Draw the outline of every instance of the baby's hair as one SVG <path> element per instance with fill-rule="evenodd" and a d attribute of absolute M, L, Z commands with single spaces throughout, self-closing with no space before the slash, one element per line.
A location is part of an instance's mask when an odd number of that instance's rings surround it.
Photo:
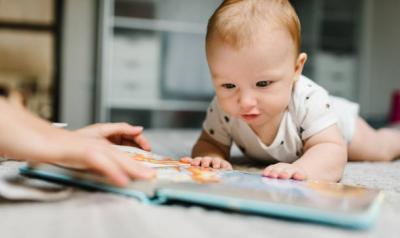
<path fill-rule="evenodd" d="M 295 44 L 296 55 L 300 54 L 301 40 L 301 28 L 299 19 L 294 9 L 288 0 L 224 0 L 220 6 L 218 7 L 209 20 L 206 38 L 206 44 L 208 44 L 211 38 L 216 35 L 222 39 L 226 43 L 237 49 L 252 43 L 254 35 L 266 24 L 274 24 L 279 27 L 283 27 L 288 30 Z"/>

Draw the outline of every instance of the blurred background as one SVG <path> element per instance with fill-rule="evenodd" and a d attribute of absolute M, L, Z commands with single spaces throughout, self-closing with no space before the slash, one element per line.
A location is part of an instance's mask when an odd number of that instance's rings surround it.
<path fill-rule="evenodd" d="M 222 0 L 0 0 L 0 94 L 25 105 L 32 111 L 42 117 L 53 121 L 66 122 L 73 128 L 101 121 L 126 122 L 143 125 L 148 128 L 199 128 L 205 115 L 205 110 L 213 94 L 210 78 L 205 58 L 204 41 L 207 19 Z M 394 114 L 399 112 L 395 102 L 400 96 L 400 28 L 397 24 L 400 20 L 400 0 L 292 0 L 302 23 L 302 48 L 310 57 L 303 73 L 325 87 L 334 95 L 344 97 L 360 104 L 361 115 L 377 128 L 400 119 Z"/>

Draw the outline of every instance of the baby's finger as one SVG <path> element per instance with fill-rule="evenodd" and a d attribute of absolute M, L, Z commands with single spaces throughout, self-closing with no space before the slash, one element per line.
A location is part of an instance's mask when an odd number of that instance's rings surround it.
<path fill-rule="evenodd" d="M 196 166 L 200 166 L 201 162 L 203 158 L 204 157 L 195 157 L 192 162 L 192 165 Z"/>
<path fill-rule="evenodd" d="M 291 167 L 290 166 L 290 165 L 286 163 L 280 163 L 272 165 L 268 166 L 269 170 L 267 177 L 275 178 L 279 178 L 280 177 L 282 172 Z M 285 173 L 283 173 L 283 176 L 285 176 Z"/>
<path fill-rule="evenodd" d="M 290 164 L 281 164 L 280 169 L 281 167 L 280 173 L 279 171 L 278 178 L 281 179 L 288 179 L 292 178 L 293 174 L 296 172 L 296 168 L 295 168 Z"/>
<path fill-rule="evenodd" d="M 201 166 L 205 168 L 206 168 L 210 167 L 210 162 L 211 164 L 212 158 L 210 157 L 203 157 L 203 159 L 201 161 Z"/>
<path fill-rule="evenodd" d="M 186 163 L 190 163 L 191 164 L 194 160 L 190 157 L 182 157 L 180 160 L 180 162 Z"/>
<path fill-rule="evenodd" d="M 293 179 L 303 181 L 301 180 L 306 180 L 307 178 L 306 174 L 305 173 L 300 171 L 296 171 L 292 177 Z"/>
<path fill-rule="evenodd" d="M 270 174 L 272 170 L 272 168 L 273 167 L 269 166 L 265 168 L 262 174 L 264 176 L 269 177 Z"/>
<path fill-rule="evenodd" d="M 284 170 L 279 173 L 277 178 L 282 179 L 290 179 L 294 173 L 294 171 L 290 169 L 285 169 L 287 170 Z"/>
<path fill-rule="evenodd" d="M 214 157 L 211 162 L 212 168 L 217 169 L 221 168 L 221 159 L 219 158 Z"/>
<path fill-rule="evenodd" d="M 270 172 L 268 177 L 273 178 L 278 178 L 278 176 L 280 171 L 275 168 L 276 169 L 272 169 L 271 172 Z"/>
<path fill-rule="evenodd" d="M 226 161 L 222 161 L 221 164 L 221 168 L 229 170 L 232 170 L 232 167 L 230 163 Z"/>
<path fill-rule="evenodd" d="M 283 166 L 280 164 L 276 164 L 271 166 L 270 165 L 270 170 L 268 175 L 267 176 L 267 177 L 274 178 L 278 178 L 278 177 L 280 173 L 283 169 Z"/>

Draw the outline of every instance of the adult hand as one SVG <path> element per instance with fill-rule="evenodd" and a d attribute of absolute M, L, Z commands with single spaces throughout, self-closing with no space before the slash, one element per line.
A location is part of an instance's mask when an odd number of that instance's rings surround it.
<path fill-rule="evenodd" d="M 150 144 L 147 140 L 142 133 L 144 128 L 140 126 L 133 126 L 126 123 L 100 123 L 85 127 L 76 131 L 79 134 L 95 138 L 102 139 L 106 139 L 114 144 L 121 145 L 136 146 L 148 151 L 152 150 Z"/>
<path fill-rule="evenodd" d="M 155 175 L 155 171 L 140 165 L 139 162 L 133 160 L 127 155 L 121 152 L 104 138 L 117 134 L 115 129 L 107 130 L 109 127 L 100 126 L 91 127 L 83 133 L 72 132 L 56 128 L 49 123 L 35 116 L 26 110 L 20 107 L 14 107 L 0 97 L 0 130 L 3 134 L 0 137 L 0 154 L 3 154 L 9 158 L 43 163 L 51 163 L 62 164 L 80 168 L 92 169 L 105 175 L 117 186 L 125 186 L 130 178 L 150 178 Z M 132 130 L 128 128 L 128 134 L 134 137 L 136 143 L 148 149 L 139 133 L 134 132 L 131 134 Z"/>
<path fill-rule="evenodd" d="M 154 177 L 155 171 L 145 167 L 125 154 L 121 152 L 115 147 L 108 142 L 100 138 L 93 138 L 66 131 L 62 131 L 54 138 L 48 137 L 49 141 L 46 144 L 55 150 L 43 156 L 49 160 L 45 162 L 57 163 L 77 168 L 92 169 L 106 176 L 117 186 L 124 186 L 128 183 L 130 178 L 148 179 Z"/>

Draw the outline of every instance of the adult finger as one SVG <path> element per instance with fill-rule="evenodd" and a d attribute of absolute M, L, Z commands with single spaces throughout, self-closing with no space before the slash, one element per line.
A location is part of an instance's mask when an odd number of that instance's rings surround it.
<path fill-rule="evenodd" d="M 153 178 L 155 175 L 155 171 L 142 165 L 137 161 L 133 160 L 124 154 L 112 148 L 112 150 L 108 151 L 109 156 L 113 159 L 113 160 L 130 178 L 147 179 Z"/>
<path fill-rule="evenodd" d="M 141 134 L 143 130 L 143 127 L 139 126 L 134 126 L 130 125 L 127 123 L 106 123 L 104 124 L 99 124 L 98 126 L 100 130 L 102 136 L 107 137 L 118 134 L 123 135 L 128 135 L 135 136 Z"/>
<path fill-rule="evenodd" d="M 150 151 L 151 149 L 150 143 L 149 142 L 146 137 L 142 134 L 140 134 L 133 136 L 130 138 L 128 137 L 132 135 L 126 135 L 126 134 L 122 137 L 125 139 L 132 139 L 134 143 L 136 143 L 138 146 L 147 151 Z"/>
<path fill-rule="evenodd" d="M 99 172 L 109 178 L 115 185 L 120 186 L 125 186 L 128 182 L 129 180 L 126 174 L 121 170 L 119 166 L 114 163 L 105 155 L 92 148 L 88 148 L 84 156 L 86 156 L 85 160 L 87 164 L 87 166 Z"/>
<path fill-rule="evenodd" d="M 99 124 L 98 126 L 100 130 L 101 135 L 105 138 L 109 138 L 113 142 L 120 144 L 128 144 L 123 142 L 124 140 L 133 141 L 134 144 L 128 143 L 132 145 L 137 145 L 141 148 L 150 152 L 151 148 L 149 141 L 144 137 L 142 133 L 144 128 L 140 126 L 133 126 L 126 123 L 108 123 L 106 124 Z"/>

